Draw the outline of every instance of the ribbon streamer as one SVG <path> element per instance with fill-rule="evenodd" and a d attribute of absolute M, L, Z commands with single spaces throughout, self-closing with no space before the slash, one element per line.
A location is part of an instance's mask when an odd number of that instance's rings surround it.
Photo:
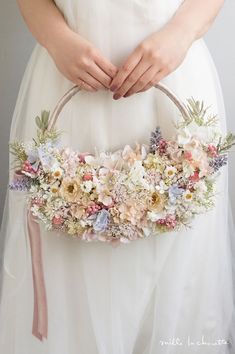
<path fill-rule="evenodd" d="M 30 209 L 28 209 L 27 216 L 27 224 L 31 250 L 32 268 L 33 279 L 34 295 L 34 310 L 33 317 L 32 334 L 36 337 L 41 341 L 43 340 L 43 337 L 47 338 L 48 330 L 48 317 L 47 304 L 46 291 L 44 277 L 42 259 L 42 251 L 41 242 L 40 227 L 38 223 L 35 219 Z"/>

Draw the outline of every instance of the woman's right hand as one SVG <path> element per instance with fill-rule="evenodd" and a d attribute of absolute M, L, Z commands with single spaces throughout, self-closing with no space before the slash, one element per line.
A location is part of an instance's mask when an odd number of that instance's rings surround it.
<path fill-rule="evenodd" d="M 53 41 L 52 45 L 47 48 L 59 71 L 69 80 L 78 85 L 82 84 L 82 89 L 93 92 L 102 89 L 109 89 L 110 84 L 119 69 L 101 54 L 99 50 L 88 41 L 77 33 L 69 29 L 56 40 L 58 41 Z"/>

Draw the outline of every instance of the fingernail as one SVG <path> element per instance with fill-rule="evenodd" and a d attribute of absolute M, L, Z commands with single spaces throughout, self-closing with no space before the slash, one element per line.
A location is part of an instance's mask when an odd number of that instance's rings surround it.
<path fill-rule="evenodd" d="M 116 100 L 120 98 L 122 96 L 119 94 L 114 94 L 113 98 Z"/>
<path fill-rule="evenodd" d="M 132 93 L 127 93 L 122 97 L 129 97 L 131 94 Z"/>
<path fill-rule="evenodd" d="M 115 91 L 117 88 L 117 86 L 115 85 L 111 85 L 110 89 L 111 91 Z"/>

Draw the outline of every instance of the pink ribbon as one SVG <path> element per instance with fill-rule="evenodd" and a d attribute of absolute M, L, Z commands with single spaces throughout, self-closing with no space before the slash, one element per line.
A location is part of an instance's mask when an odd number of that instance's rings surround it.
<path fill-rule="evenodd" d="M 32 334 L 36 337 L 41 341 L 43 340 L 43 337 L 47 338 L 48 328 L 48 323 L 47 302 L 45 285 L 43 269 L 42 258 L 41 242 L 40 227 L 38 223 L 35 219 L 31 211 L 28 209 L 27 216 L 27 224 L 30 243 L 31 250 L 32 268 L 33 279 L 34 295 L 34 309 L 32 330 Z"/>

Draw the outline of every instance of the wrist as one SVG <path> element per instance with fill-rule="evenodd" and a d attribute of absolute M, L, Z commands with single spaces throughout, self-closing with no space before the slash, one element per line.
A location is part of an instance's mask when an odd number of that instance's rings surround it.
<path fill-rule="evenodd" d="M 198 35 L 197 31 L 192 24 L 189 24 L 186 22 L 176 18 L 172 18 L 172 20 L 167 23 L 166 27 L 174 33 L 178 37 L 180 42 L 179 43 L 183 44 L 188 48 L 192 45 L 194 41 L 198 39 Z"/>
<path fill-rule="evenodd" d="M 53 54 L 57 49 L 59 47 L 64 46 L 64 44 L 73 33 L 73 32 L 66 24 L 62 24 L 58 26 L 54 29 L 54 30 L 50 32 L 46 38 L 44 44 L 44 46 L 47 50 L 49 54 L 53 55 Z"/>

